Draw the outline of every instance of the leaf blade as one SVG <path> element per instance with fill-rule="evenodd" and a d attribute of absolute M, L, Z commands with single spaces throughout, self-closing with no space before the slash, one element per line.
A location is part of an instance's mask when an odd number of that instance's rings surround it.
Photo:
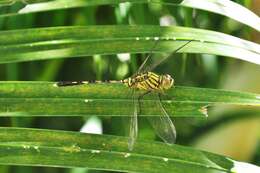
<path fill-rule="evenodd" d="M 131 107 L 124 107 L 121 105 L 131 105 L 132 101 L 132 97 L 127 96 L 128 88 L 121 84 L 87 84 L 79 86 L 69 87 L 57 87 L 54 82 L 0 82 L 0 108 L 1 116 L 83 116 L 88 116 L 92 115 L 105 116 L 127 116 L 133 111 Z M 241 105 L 260 106 L 260 98 L 258 94 L 247 93 L 231 91 L 210 89 L 177 86 L 171 89 L 166 93 L 169 98 L 163 99 L 162 103 L 170 116 L 179 117 L 203 117 L 207 116 L 207 105 L 218 104 L 228 104 Z M 153 106 L 155 102 L 148 96 L 144 101 L 143 99 L 144 108 L 141 116 L 157 116 L 161 114 L 161 112 Z M 45 109 L 41 109 L 43 106 Z"/>
<path fill-rule="evenodd" d="M 127 138 L 121 137 L 101 135 L 94 135 L 71 132 L 48 130 L 17 128 L 5 128 L 1 127 L 0 136 L 2 141 L 0 145 L 0 154 L 5 157 L 0 158 L 0 164 L 17 165 L 44 166 L 67 167 L 86 167 L 99 170 L 125 171 L 144 172 L 157 172 L 163 169 L 181 173 L 184 169 L 186 173 L 195 172 L 213 172 L 218 173 L 225 172 L 229 172 L 233 165 L 234 161 L 225 157 L 218 155 L 189 148 L 176 145 L 168 145 L 161 143 L 154 143 L 142 141 L 138 141 L 135 146 L 133 152 L 129 153 L 127 146 Z M 4 154 L 8 152 L 8 156 Z M 138 166 L 142 163 L 142 167 Z"/>
<path fill-rule="evenodd" d="M 4 31 L 0 32 L 0 53 L 5 56 L 0 58 L 0 63 L 18 62 L 60 58 L 79 57 L 100 54 L 135 53 L 148 53 L 154 44 L 154 41 L 158 39 L 161 40 L 153 52 L 160 53 L 171 52 L 182 45 L 189 40 L 194 40 L 178 52 L 183 53 L 206 53 L 232 57 L 248 61 L 253 63 L 260 64 L 260 46 L 254 43 L 221 33 L 206 30 L 172 26 L 173 27 L 151 26 L 94 26 L 82 27 L 75 26 L 71 27 L 60 27 Z"/>
<path fill-rule="evenodd" d="M 199 0 L 195 1 L 191 0 L 186 0 L 180 1 L 182 0 L 168 1 L 165 2 L 154 0 L 101 0 L 97 1 L 93 0 L 73 0 L 73 3 L 68 0 L 56 0 L 51 1 L 49 0 L 43 0 L 38 3 L 37 4 L 38 0 L 27 0 L 27 5 L 15 13 L 5 13 L 0 15 L 0 17 L 32 13 L 36 12 L 40 12 L 53 10 L 73 8 L 92 6 L 103 5 L 111 5 L 118 4 L 126 2 L 134 4 L 137 3 L 158 3 L 164 5 L 177 6 L 175 5 L 186 7 L 204 10 L 219 14 L 226 16 L 251 27 L 259 31 L 260 31 L 260 20 L 258 16 L 249 10 L 242 6 L 236 3 L 231 1 L 211 0 Z M 0 7 L 8 4 L 11 5 L 10 0 L 2 0 L 3 2 L 0 1 Z M 233 11 L 237 11 L 237 13 L 233 13 Z"/>

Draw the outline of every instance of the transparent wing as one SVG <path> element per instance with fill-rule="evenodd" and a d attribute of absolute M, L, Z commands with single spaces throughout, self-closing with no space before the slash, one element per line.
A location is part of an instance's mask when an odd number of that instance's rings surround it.
<path fill-rule="evenodd" d="M 133 112 L 131 116 L 130 114 L 130 127 L 129 136 L 128 147 L 130 151 L 133 150 L 134 144 L 137 138 L 138 132 L 138 118 L 137 120 L 138 112 L 138 105 L 135 94 L 135 90 L 132 91 L 133 103 Z"/>
<path fill-rule="evenodd" d="M 158 45 L 159 41 L 160 40 L 157 40 L 151 50 L 148 55 L 143 62 L 137 71 L 133 76 L 135 76 L 135 75 L 143 72 L 152 71 L 159 65 L 169 58 L 172 54 L 176 53 L 188 44 L 194 40 L 191 40 L 185 41 L 185 43 L 176 49 L 172 52 L 168 54 L 165 55 L 154 63 L 150 65 L 146 65 L 148 61 L 152 56 L 152 54 L 157 45 Z"/>
<path fill-rule="evenodd" d="M 158 42 L 157 40 L 149 53 L 139 68 L 138 67 L 137 74 L 142 72 L 144 68 L 145 63 L 146 64 L 148 60 L 152 55 L 152 54 L 158 43 Z"/>
<path fill-rule="evenodd" d="M 152 71 L 159 65 L 169 58 L 172 54 L 176 53 L 188 44 L 194 40 L 190 40 L 186 42 L 182 45 L 176 49 L 172 52 L 164 56 L 154 63 L 154 64 L 149 67 L 147 67 L 146 71 Z"/>
<path fill-rule="evenodd" d="M 175 143 L 176 139 L 176 131 L 175 127 L 173 123 L 163 106 L 161 102 L 161 100 L 159 94 L 157 94 L 158 101 L 157 99 L 156 102 L 156 106 L 160 109 L 161 115 L 158 117 L 147 117 L 153 128 L 154 128 L 156 133 L 164 142 L 172 144 L 173 143 Z"/>

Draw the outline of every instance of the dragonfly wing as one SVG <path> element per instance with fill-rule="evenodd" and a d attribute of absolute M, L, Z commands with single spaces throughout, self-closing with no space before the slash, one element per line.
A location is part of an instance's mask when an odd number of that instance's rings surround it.
<path fill-rule="evenodd" d="M 130 129 L 129 136 L 128 147 L 130 151 L 133 150 L 134 144 L 137 138 L 138 132 L 138 118 L 137 120 L 138 112 L 138 105 L 135 95 L 135 90 L 133 90 L 133 106 L 134 106 L 132 115 L 130 117 Z"/>
<path fill-rule="evenodd" d="M 158 117 L 147 117 L 152 126 L 155 130 L 156 133 L 164 142 L 172 144 L 175 143 L 176 139 L 176 130 L 174 125 L 168 114 L 164 108 L 159 98 L 158 99 L 156 102 L 156 106 L 157 105 L 161 112 L 161 115 Z"/>
<path fill-rule="evenodd" d="M 147 61 L 151 58 L 152 54 L 158 43 L 158 41 L 155 41 L 155 42 L 151 50 L 145 59 L 140 66 L 137 71 L 133 76 L 135 76 L 137 74 L 144 72 L 145 70 L 144 66 L 146 65 Z"/>
<path fill-rule="evenodd" d="M 169 58 L 169 57 L 175 53 L 176 53 L 184 47 L 191 42 L 193 41 L 191 40 L 190 40 L 186 42 L 182 45 L 169 54 L 167 54 L 161 58 L 158 59 L 160 60 L 158 60 L 151 66 L 147 69 L 145 70 L 149 71 L 153 71 L 157 66 L 161 64 Z"/>

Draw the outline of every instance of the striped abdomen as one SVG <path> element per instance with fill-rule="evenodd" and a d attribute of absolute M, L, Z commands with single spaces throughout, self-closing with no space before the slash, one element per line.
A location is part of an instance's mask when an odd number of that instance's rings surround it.
<path fill-rule="evenodd" d="M 169 75 L 168 74 L 164 75 L 158 75 L 152 72 L 148 72 L 144 73 L 141 73 L 136 75 L 136 76 L 128 78 L 123 80 L 117 81 L 64 81 L 56 83 L 55 86 L 61 87 L 66 86 L 70 86 L 86 84 L 93 83 L 122 83 L 126 85 L 127 87 L 135 89 L 145 90 L 149 91 L 162 90 L 166 90 L 172 87 L 174 83 L 174 82 L 173 78 Z"/>
<path fill-rule="evenodd" d="M 61 87 L 70 86 L 81 85 L 85 84 L 98 83 L 121 83 L 121 81 L 107 80 L 109 81 L 61 81 L 56 83 L 56 86 Z"/>
<path fill-rule="evenodd" d="M 145 72 L 147 73 L 142 73 L 138 74 L 134 77 L 129 78 L 122 81 L 124 84 L 131 88 L 143 90 L 161 90 L 162 78 L 161 76 L 156 74 L 152 72 Z"/>

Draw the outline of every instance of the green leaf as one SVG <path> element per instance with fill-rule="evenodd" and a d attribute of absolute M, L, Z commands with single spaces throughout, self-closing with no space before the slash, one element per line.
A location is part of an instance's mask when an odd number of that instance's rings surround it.
<path fill-rule="evenodd" d="M 6 31 L 0 32 L 0 54 L 2 55 L 0 58 L 0 63 L 5 63 L 27 61 L 40 60 L 58 58 L 77 57 L 82 56 L 100 54 L 113 54 L 130 52 L 131 53 L 139 53 L 150 52 L 155 43 L 156 40 L 160 40 L 156 47 L 154 48 L 154 52 L 160 53 L 165 52 L 171 52 L 178 48 L 189 40 L 194 40 L 178 52 L 195 53 L 204 53 L 228 56 L 244 60 L 258 64 L 260 64 L 260 46 L 257 44 L 221 33 L 206 30 L 181 27 L 142 26 L 92 26 L 84 27 L 74 26 L 72 27 L 65 27 L 43 28 Z"/>
<path fill-rule="evenodd" d="M 237 3 L 227 0 L 228 1 L 218 0 L 182 0 L 184 1 L 180 4 L 184 6 L 208 11 L 223 15 L 233 19 L 237 21 L 247 25 L 259 31 L 260 31 L 260 19 L 256 14 L 242 6 Z M 236 11 L 235 13 L 233 12 Z"/>
<path fill-rule="evenodd" d="M 52 82 L 0 82 L 0 115 L 3 116 L 79 116 L 77 115 L 88 116 L 94 115 L 103 116 L 129 116 L 133 113 L 132 98 L 129 89 L 122 84 L 116 83 L 85 84 L 80 86 L 64 87 L 58 87 Z M 241 105 L 260 106 L 260 95 L 255 94 L 213 89 L 185 87 L 177 86 L 166 92 L 166 95 L 163 99 L 163 104 L 170 116 L 179 117 L 203 117 L 207 116 L 207 106 L 214 104 L 230 104 Z M 158 116 L 161 112 L 154 106 L 154 98 L 150 96 L 144 97 L 142 114 L 139 116 Z M 123 105 L 130 105 L 128 106 L 121 106 Z"/>
<path fill-rule="evenodd" d="M 15 13 L 8 13 L 0 15 L 0 17 L 13 15 L 30 13 L 35 12 L 39 12 L 52 10 L 72 8 L 81 7 L 103 5 L 110 5 L 122 3 L 126 2 L 131 3 L 157 3 L 165 5 L 177 5 L 187 7 L 204 10 L 220 14 L 228 17 L 238 21 L 251 27 L 259 31 L 260 31 L 260 18 L 255 14 L 249 10 L 242 6 L 232 1 L 214 0 L 167 0 L 163 2 L 159 0 L 97 0 L 39 0 L 25 0 L 26 6 Z M 21 0 L 0 0 L 0 6 L 4 6 L 10 4 L 10 5 L 14 2 L 20 2 L 18 1 L 24 2 Z M 236 13 L 233 12 L 236 11 Z"/>
<path fill-rule="evenodd" d="M 137 141 L 134 150 L 129 153 L 127 145 L 128 138 L 124 137 L 120 137 L 103 135 L 99 135 L 71 132 L 48 130 L 17 128 L 6 128 L 0 127 L 0 134 L 1 141 L 0 146 L 0 165 L 21 165 L 38 166 L 61 167 L 85 167 L 98 170 L 123 171 L 143 173 L 156 173 L 162 170 L 166 170 L 170 172 L 181 173 L 202 173 L 200 172 L 220 173 L 229 172 L 233 170 L 239 171 L 235 166 L 238 162 L 232 160 L 226 157 L 210 153 L 176 145 L 169 145 L 162 143 L 147 141 Z M 247 167 L 259 170 L 260 168 L 248 164 Z"/>

